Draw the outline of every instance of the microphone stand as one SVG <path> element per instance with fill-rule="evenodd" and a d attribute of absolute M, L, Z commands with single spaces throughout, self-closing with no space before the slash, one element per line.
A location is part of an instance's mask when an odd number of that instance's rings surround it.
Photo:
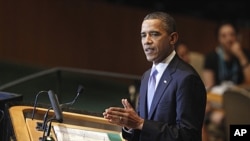
<path fill-rule="evenodd" d="M 52 119 L 55 120 L 56 120 L 55 118 L 50 119 L 47 121 L 49 111 L 52 109 L 53 109 L 53 107 L 49 107 L 47 111 L 44 116 L 43 121 L 42 123 L 38 122 L 37 121 L 37 125 L 36 129 L 39 131 L 46 131 L 47 129 L 47 124 L 51 119 L 50 125 L 48 130 L 51 130 L 50 127 L 51 129 L 51 125 Z M 72 101 L 67 103 L 61 104 L 58 106 L 62 109 L 65 108 L 65 107 L 73 105 L 76 101 L 81 93 L 83 92 L 84 88 L 82 85 L 79 85 L 77 92 L 77 94 Z M 59 123 L 60 121 L 57 120 Z"/>
<path fill-rule="evenodd" d="M 53 117 L 49 119 L 48 119 L 45 124 L 45 130 L 44 128 L 43 132 L 44 130 L 43 135 L 42 137 L 39 137 L 39 141 L 49 141 L 54 140 L 52 136 L 51 138 L 50 135 L 52 125 L 51 125 L 53 121 L 56 121 L 61 122 L 59 121 L 54 117 Z M 48 125 L 49 122 L 49 127 L 47 127 Z"/>
<path fill-rule="evenodd" d="M 34 104 L 33 108 L 34 107 L 32 112 L 32 116 L 31 118 L 33 121 L 34 117 L 34 116 L 36 109 L 38 98 L 39 95 L 43 93 L 47 93 L 47 91 L 41 91 L 36 95 Z"/>
<path fill-rule="evenodd" d="M 58 99 L 56 94 L 51 90 L 49 90 L 48 93 L 50 101 L 52 106 L 50 107 L 45 115 L 46 118 L 48 116 L 46 116 L 49 111 L 51 108 L 52 107 L 53 110 L 55 115 L 51 118 L 47 120 L 46 119 L 45 126 L 42 138 L 40 136 L 39 139 L 41 141 L 54 140 L 51 136 L 50 138 L 51 127 L 52 121 L 56 121 L 61 122 L 63 121 L 63 117 L 61 109 L 59 105 Z M 47 128 L 49 122 L 49 126 L 47 130 Z M 45 134 L 46 132 L 46 136 Z"/>
<path fill-rule="evenodd" d="M 37 127 L 35 128 L 39 131 L 43 131 L 45 128 L 45 123 L 48 117 L 48 114 L 51 109 L 52 109 L 54 108 L 50 107 L 46 110 L 48 111 L 44 114 L 43 122 L 41 123 L 42 122 L 37 122 Z"/>

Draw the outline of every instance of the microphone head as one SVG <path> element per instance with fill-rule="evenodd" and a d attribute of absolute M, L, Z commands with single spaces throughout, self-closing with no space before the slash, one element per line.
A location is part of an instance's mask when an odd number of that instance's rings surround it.
<path fill-rule="evenodd" d="M 65 108 L 74 104 L 77 99 L 82 92 L 83 92 L 84 88 L 82 85 L 79 85 L 78 87 L 77 94 L 73 100 L 73 101 L 66 103 L 58 105 L 61 107 L 59 108 Z"/>
<path fill-rule="evenodd" d="M 57 121 L 62 122 L 63 120 L 63 116 L 61 108 L 59 105 L 59 103 L 57 95 L 53 93 L 55 92 L 51 91 L 53 90 L 49 90 L 48 93 L 51 104 L 54 111 L 55 115 Z"/>
<path fill-rule="evenodd" d="M 82 93 L 84 89 L 85 88 L 81 85 L 79 85 L 78 88 L 77 93 Z"/>

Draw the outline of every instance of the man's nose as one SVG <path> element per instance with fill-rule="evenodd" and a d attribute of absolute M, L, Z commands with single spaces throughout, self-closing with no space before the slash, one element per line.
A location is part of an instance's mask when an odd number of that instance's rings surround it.
<path fill-rule="evenodd" d="M 148 35 L 145 37 L 144 44 L 151 44 L 152 42 L 152 40 L 150 36 Z"/>

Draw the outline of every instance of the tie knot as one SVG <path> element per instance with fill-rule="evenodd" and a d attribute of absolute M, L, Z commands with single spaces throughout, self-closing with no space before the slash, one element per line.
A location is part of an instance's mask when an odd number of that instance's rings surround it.
<path fill-rule="evenodd" d="M 154 66 L 151 71 L 151 76 L 155 76 L 158 72 L 156 68 Z"/>

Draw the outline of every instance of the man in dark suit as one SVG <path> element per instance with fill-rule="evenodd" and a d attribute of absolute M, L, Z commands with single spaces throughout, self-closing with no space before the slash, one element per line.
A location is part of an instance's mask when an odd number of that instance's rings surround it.
<path fill-rule="evenodd" d="M 176 30 L 175 20 L 168 14 L 163 12 L 154 12 L 147 15 L 142 22 L 141 33 L 141 38 L 142 44 L 147 60 L 153 63 L 152 68 L 145 72 L 141 80 L 140 95 L 137 113 L 132 107 L 126 99 L 122 99 L 123 108 L 117 107 L 111 107 L 105 110 L 103 114 L 104 116 L 109 122 L 122 126 L 122 134 L 125 139 L 129 141 L 201 141 L 201 137 L 206 101 L 206 92 L 205 87 L 200 77 L 197 73 L 191 66 L 180 59 L 174 50 L 174 46 L 178 39 L 178 34 Z M 154 82 L 153 88 L 150 82 Z"/>

